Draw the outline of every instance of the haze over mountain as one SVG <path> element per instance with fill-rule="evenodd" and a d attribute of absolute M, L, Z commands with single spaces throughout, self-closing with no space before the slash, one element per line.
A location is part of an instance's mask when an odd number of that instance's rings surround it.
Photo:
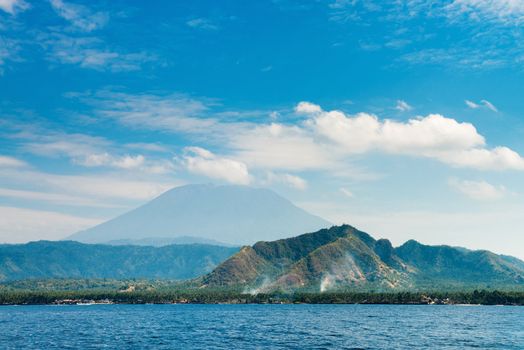
<path fill-rule="evenodd" d="M 5 245 L 0 245 L 0 282 L 29 279 L 70 278 L 92 279 L 101 278 L 121 279 L 134 278 L 161 279 L 186 279 L 196 277 L 210 271 L 218 264 L 239 250 L 235 247 L 225 247 L 199 244 L 181 245 L 173 245 L 161 247 L 127 246 L 115 246 L 95 244 L 85 244 L 69 241 L 52 242 L 48 241 L 40 241 L 25 244 Z"/>
<path fill-rule="evenodd" d="M 330 226 L 329 222 L 319 217 L 310 214 L 294 205 L 271 190 L 231 185 L 185 185 L 168 191 L 142 206 L 109 221 L 70 236 L 69 239 L 88 243 L 102 243 L 123 240 L 145 240 L 153 238 L 172 238 L 188 236 L 217 241 L 235 245 L 251 244 L 259 240 L 273 240 L 292 236 Z"/>
<path fill-rule="evenodd" d="M 235 245 L 223 243 L 215 240 L 189 236 L 182 236 L 178 237 L 151 237 L 139 239 L 124 239 L 114 240 L 106 242 L 106 244 L 113 245 L 127 245 L 150 246 L 159 247 L 176 244 L 179 245 L 198 244 L 202 244 L 218 246 L 225 246 L 230 247 Z"/>
<path fill-rule="evenodd" d="M 208 287 L 242 287 L 252 292 L 302 288 L 318 291 L 342 289 L 406 290 L 421 289 L 446 289 L 483 287 L 487 288 L 498 287 L 524 288 L 524 262 L 512 257 L 497 255 L 488 251 L 474 251 L 446 246 L 427 246 L 412 240 L 395 249 L 387 239 L 374 240 L 371 236 L 347 225 L 330 228 L 292 238 L 268 242 L 259 242 L 252 246 L 243 247 L 239 252 L 221 264 L 212 272 L 201 279 L 201 285 Z"/>

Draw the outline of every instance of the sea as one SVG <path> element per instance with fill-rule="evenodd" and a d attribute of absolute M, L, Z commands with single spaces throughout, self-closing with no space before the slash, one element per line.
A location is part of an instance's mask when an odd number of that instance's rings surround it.
<path fill-rule="evenodd" d="M 494 349 L 524 349 L 524 307 L 501 306 L 418 305 L 187 305 L 73 305 L 51 306 L 0 306 L 0 349 L 242 349 Z"/>

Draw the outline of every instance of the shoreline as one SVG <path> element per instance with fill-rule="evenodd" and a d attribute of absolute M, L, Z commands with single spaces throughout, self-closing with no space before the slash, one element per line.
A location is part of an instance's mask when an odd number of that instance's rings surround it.
<path fill-rule="evenodd" d="M 524 291 L 476 290 L 472 292 L 399 292 L 395 293 L 359 292 L 329 292 L 319 293 L 307 292 L 256 294 L 247 294 L 240 292 L 219 290 L 169 290 L 129 291 L 100 290 L 94 291 L 58 291 L 2 290 L 0 294 L 0 306 L 17 305 L 94 305 L 117 304 L 131 305 L 138 304 L 225 304 L 229 305 L 242 304 L 342 304 L 389 305 L 461 305 L 466 306 L 483 305 L 524 306 Z"/>

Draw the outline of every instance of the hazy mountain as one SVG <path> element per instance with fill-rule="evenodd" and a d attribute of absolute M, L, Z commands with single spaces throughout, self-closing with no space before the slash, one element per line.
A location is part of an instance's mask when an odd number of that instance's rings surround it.
<path fill-rule="evenodd" d="M 297 207 L 287 200 L 267 189 L 259 189 L 242 186 L 189 185 L 175 188 L 163 194 L 144 205 L 125 214 L 89 229 L 74 234 L 68 239 L 89 243 L 100 243 L 118 240 L 138 240 L 150 238 L 171 238 L 183 236 L 189 236 L 218 241 L 236 245 L 253 243 L 259 240 L 270 240 L 287 237 L 329 226 L 328 222 Z"/>
<path fill-rule="evenodd" d="M 184 236 L 169 238 L 171 237 L 154 237 L 139 239 L 127 239 L 115 240 L 106 242 L 106 244 L 113 245 L 130 245 L 151 246 L 158 247 L 176 244 L 182 245 L 195 244 L 201 244 L 231 247 L 235 245 L 233 245 L 220 242 L 215 240 L 202 238 L 198 237 Z"/>
<path fill-rule="evenodd" d="M 487 287 L 502 286 L 517 286 L 524 287 L 524 273 L 523 262 L 515 258 L 497 255 L 487 251 L 473 251 L 445 246 L 427 246 L 414 241 L 409 241 L 395 249 L 387 239 L 376 240 L 367 234 L 350 226 L 344 225 L 302 235 L 297 237 L 269 242 L 259 242 L 252 246 L 243 247 L 239 252 L 221 264 L 212 272 L 201 279 L 202 285 L 210 287 L 238 286 L 257 291 L 304 288 L 319 291 L 334 289 L 366 289 L 383 290 L 394 289 Z"/>
<path fill-rule="evenodd" d="M 210 271 L 218 264 L 237 252 L 237 248 L 196 244 L 188 245 L 174 245 L 162 247 L 128 246 L 115 246 L 95 244 L 86 244 L 70 241 L 53 242 L 45 241 L 24 244 L 8 245 L 0 245 L 0 281 L 28 279 L 63 278 L 110 278 L 114 279 L 137 278 L 187 279 L 196 277 Z"/>

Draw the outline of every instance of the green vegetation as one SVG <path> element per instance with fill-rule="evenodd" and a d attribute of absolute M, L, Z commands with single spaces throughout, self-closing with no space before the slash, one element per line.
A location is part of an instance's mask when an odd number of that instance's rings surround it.
<path fill-rule="evenodd" d="M 24 244 L 14 245 L 0 245 L 0 282 L 29 279 L 76 278 L 98 279 L 102 278 L 119 279 L 135 278 L 158 279 L 185 279 L 194 278 L 211 271 L 215 266 L 237 252 L 237 248 L 199 244 L 179 245 L 172 245 L 160 247 L 142 246 L 117 246 L 94 244 L 86 244 L 70 241 L 51 242 L 46 240 Z"/>
<path fill-rule="evenodd" d="M 376 293 L 351 293 L 347 292 L 331 293 L 290 293 L 246 294 L 238 291 L 216 290 L 190 290 L 164 289 L 144 291 L 89 290 L 79 291 L 44 291 L 10 290 L 0 289 L 0 305 L 68 304 L 87 303 L 116 303 L 135 304 L 156 303 L 160 304 L 171 303 L 200 303 L 204 304 L 227 303 L 233 304 L 254 303 L 299 303 L 322 304 L 469 304 L 496 305 L 524 305 L 524 292 L 479 291 L 467 292 L 426 292 Z"/>
<path fill-rule="evenodd" d="M 488 251 L 472 251 L 465 249 L 446 246 L 427 246 L 414 241 L 410 241 L 395 249 L 387 239 L 376 240 L 367 234 L 347 225 L 330 228 L 292 238 L 269 242 L 260 242 L 251 247 L 245 247 L 239 252 L 221 264 L 212 272 L 201 279 L 201 285 L 210 288 L 239 286 L 259 292 L 307 290 L 311 292 L 346 290 L 389 292 L 435 289 L 442 290 L 470 290 L 474 288 L 507 290 L 524 287 L 524 262 L 517 259 L 492 253 Z"/>
<path fill-rule="evenodd" d="M 251 247 L 247 246 L 240 249 L 197 244 L 160 247 L 91 245 L 74 242 L 38 242 L 21 245 L 0 245 L 0 291 L 0 304 L 73 304 L 81 302 L 135 303 L 345 303 L 428 304 L 489 304 L 524 305 L 524 261 L 483 251 L 473 251 L 445 246 L 425 246 L 412 240 L 395 249 L 388 240 L 376 240 L 350 226 L 345 225 L 274 242 L 260 242 Z"/>

